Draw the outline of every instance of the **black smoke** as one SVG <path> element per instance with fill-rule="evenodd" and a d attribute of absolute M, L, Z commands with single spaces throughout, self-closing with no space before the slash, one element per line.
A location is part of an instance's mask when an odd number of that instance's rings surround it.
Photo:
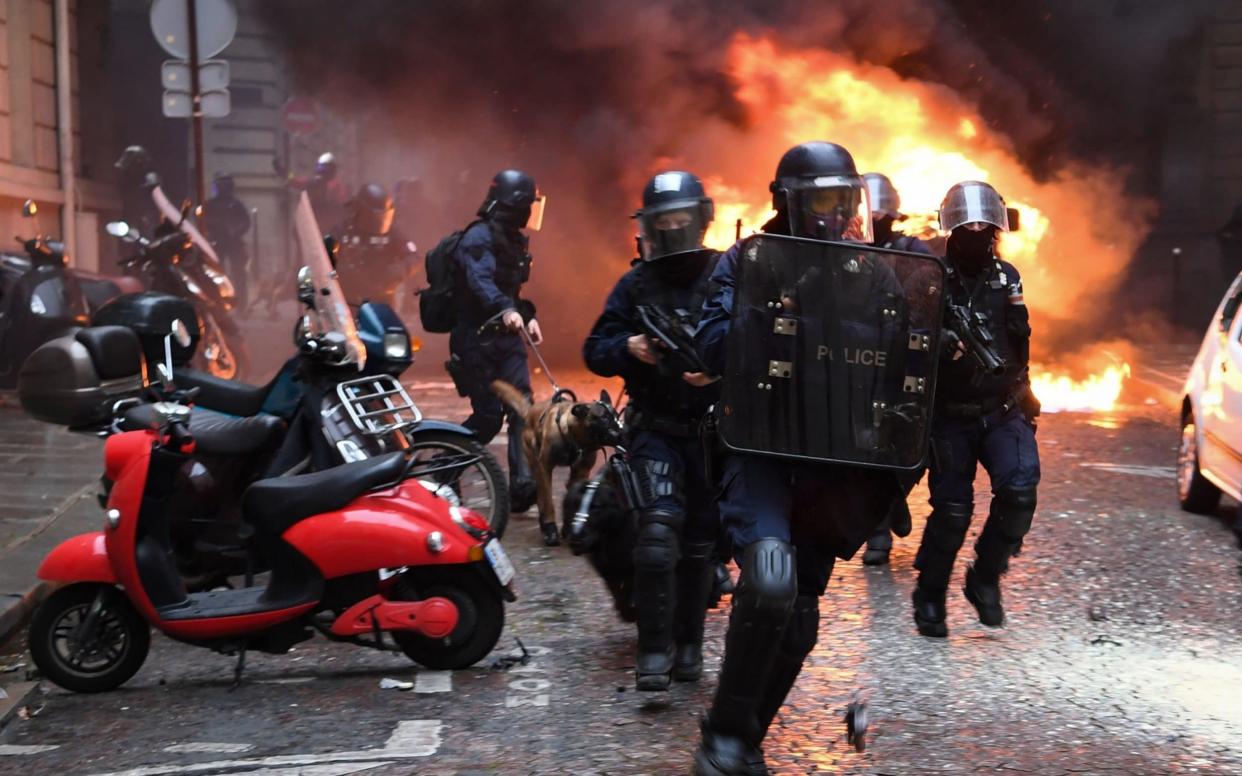
<path fill-rule="evenodd" d="M 577 342 L 632 249 L 632 226 L 628 221 L 644 179 L 660 165 L 685 159 L 705 127 L 721 126 L 745 130 L 747 117 L 723 68 L 729 42 L 739 32 L 769 36 L 786 45 L 836 50 L 915 78 L 944 84 L 978 105 L 989 126 L 1009 137 L 1017 154 L 1038 178 L 1050 178 L 1071 161 L 1123 162 L 1138 170 L 1130 183 L 1139 193 L 1151 192 L 1163 111 L 1176 102 L 1184 79 L 1178 65 L 1207 13 L 1207 2 L 1152 3 L 1133 0 L 1034 0 L 1018 3 L 966 0 L 547 0 L 532 2 L 386 0 L 265 0 L 254 5 L 286 56 L 296 89 L 360 120 L 366 144 L 407 149 L 424 183 L 435 231 L 419 237 L 424 246 L 469 218 L 494 170 L 511 165 L 531 170 L 549 197 L 549 229 L 556 228 L 555 246 L 539 239 L 533 294 L 565 341 Z"/>

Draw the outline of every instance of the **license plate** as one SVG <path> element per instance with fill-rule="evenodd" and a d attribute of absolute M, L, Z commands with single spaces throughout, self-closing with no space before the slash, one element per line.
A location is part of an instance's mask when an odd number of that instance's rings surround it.
<path fill-rule="evenodd" d="M 508 585 L 513 579 L 515 575 L 515 569 L 498 539 L 491 539 L 484 547 L 485 555 L 497 577 L 501 585 Z"/>

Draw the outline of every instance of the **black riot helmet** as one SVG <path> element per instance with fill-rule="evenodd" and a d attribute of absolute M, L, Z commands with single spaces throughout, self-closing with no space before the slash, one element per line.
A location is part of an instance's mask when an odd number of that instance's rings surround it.
<path fill-rule="evenodd" d="M 235 182 L 231 174 L 223 172 L 217 172 L 212 179 L 212 198 L 230 198 L 234 196 L 235 190 Z"/>
<path fill-rule="evenodd" d="M 691 173 L 682 171 L 666 171 L 655 175 L 644 188 L 641 208 L 634 216 L 639 222 L 641 259 L 648 261 L 700 250 L 707 230 L 714 218 L 714 203 L 706 194 L 700 179 Z"/>
<path fill-rule="evenodd" d="M 794 146 L 782 156 L 770 187 L 773 197 L 773 208 L 787 216 L 791 235 L 826 240 L 845 240 L 870 243 L 873 237 L 866 184 L 858 172 L 852 156 L 843 146 L 823 141 L 813 141 Z"/>
<path fill-rule="evenodd" d="M 486 199 L 479 209 L 478 216 L 516 228 L 528 228 L 536 232 L 541 228 L 546 198 L 539 191 L 532 176 L 515 169 L 506 169 L 497 173 L 492 180 Z"/>
<path fill-rule="evenodd" d="M 362 186 L 351 202 L 351 220 L 354 231 L 360 234 L 373 235 L 386 235 L 390 230 L 395 213 L 393 200 L 387 193 L 383 186 L 375 183 L 369 183 Z"/>

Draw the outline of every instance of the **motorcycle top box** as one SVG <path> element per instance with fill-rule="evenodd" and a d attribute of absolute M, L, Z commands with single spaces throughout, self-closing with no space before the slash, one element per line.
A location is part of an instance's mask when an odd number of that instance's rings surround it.
<path fill-rule="evenodd" d="M 37 348 L 24 363 L 18 377 L 18 394 L 23 409 L 38 420 L 72 428 L 108 425 L 117 402 L 138 397 L 145 386 L 145 372 L 140 342 L 136 334 L 127 328 L 111 326 L 84 329 L 50 341 Z"/>
<path fill-rule="evenodd" d="M 194 306 L 189 300 L 168 294 L 153 292 L 123 294 L 100 308 L 93 317 L 92 326 L 122 326 L 130 329 L 136 333 L 141 343 L 142 351 L 149 364 L 163 363 L 165 355 L 165 340 L 174 320 L 181 320 L 189 329 L 191 341 L 189 345 L 184 347 L 175 342 L 171 343 L 173 364 L 179 366 L 187 363 L 194 357 L 201 335 L 199 319 Z"/>

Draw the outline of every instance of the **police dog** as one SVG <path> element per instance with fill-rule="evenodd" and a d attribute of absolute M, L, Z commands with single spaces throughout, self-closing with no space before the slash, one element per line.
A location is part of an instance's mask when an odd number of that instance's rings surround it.
<path fill-rule="evenodd" d="M 503 402 L 522 416 L 525 422 L 522 434 L 523 449 L 536 481 L 540 528 L 545 545 L 554 546 L 560 544 L 553 493 L 552 474 L 556 466 L 570 466 L 569 485 L 588 478 L 595 464 L 598 452 L 603 446 L 619 444 L 621 430 L 606 391 L 601 393 L 601 400 L 593 402 L 578 402 L 572 391 L 560 389 L 549 400 L 533 403 L 520 391 L 507 382 L 497 380 L 492 383 L 492 390 Z"/>

